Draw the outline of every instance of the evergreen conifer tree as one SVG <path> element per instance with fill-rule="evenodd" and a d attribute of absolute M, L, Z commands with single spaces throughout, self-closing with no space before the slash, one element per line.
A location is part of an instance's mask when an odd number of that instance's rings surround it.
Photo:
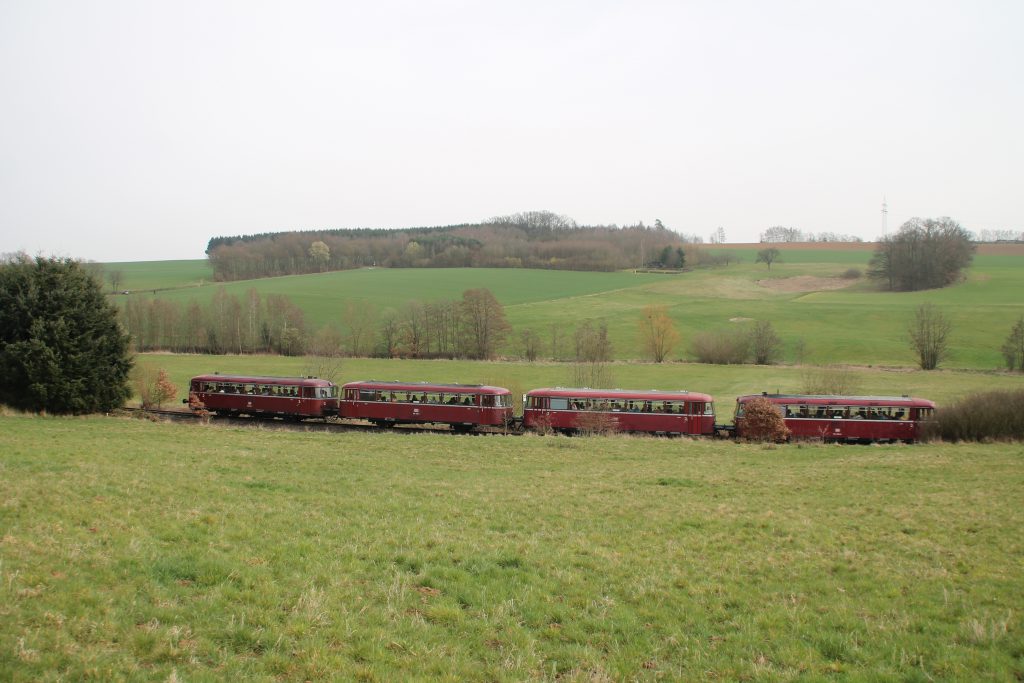
<path fill-rule="evenodd" d="M 0 265 L 0 402 L 13 408 L 34 412 L 45 411 L 57 414 L 79 414 L 108 410 L 121 406 L 130 394 L 128 377 L 132 364 L 128 337 L 119 324 L 116 309 L 104 297 L 101 284 L 77 261 L 66 258 L 32 258 L 19 253 Z"/>

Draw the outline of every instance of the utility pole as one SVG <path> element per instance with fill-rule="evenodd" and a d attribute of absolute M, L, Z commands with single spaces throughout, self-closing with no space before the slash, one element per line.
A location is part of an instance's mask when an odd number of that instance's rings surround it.
<path fill-rule="evenodd" d="M 888 215 L 887 203 L 885 195 L 883 195 L 883 199 L 881 211 L 882 225 L 882 235 L 883 237 L 887 236 L 887 213 Z"/>

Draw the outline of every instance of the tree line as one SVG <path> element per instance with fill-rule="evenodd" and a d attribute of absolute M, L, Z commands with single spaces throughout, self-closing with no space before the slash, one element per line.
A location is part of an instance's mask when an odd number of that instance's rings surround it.
<path fill-rule="evenodd" d="M 488 289 L 469 289 L 457 300 L 424 303 L 412 301 L 400 308 L 381 311 L 364 302 L 350 302 L 341 313 L 342 326 L 329 323 L 312 332 L 302 310 L 285 295 L 262 295 L 252 287 L 241 298 L 220 287 L 206 306 L 194 300 L 184 303 L 157 298 L 132 297 L 127 301 L 122 312 L 123 323 L 137 351 L 163 350 L 192 353 L 274 353 L 283 355 L 366 356 L 428 358 L 493 358 L 504 344 L 511 329 L 506 320 L 503 307 Z"/>
<path fill-rule="evenodd" d="M 587 363 L 608 363 L 615 354 L 605 320 L 586 320 L 573 327 L 559 321 L 541 329 L 525 328 L 516 332 L 507 321 L 503 306 L 487 288 L 467 289 L 459 299 L 424 302 L 413 300 L 397 308 L 378 309 L 367 301 L 349 301 L 336 320 L 311 331 L 300 308 L 284 295 L 262 295 L 252 287 L 241 298 L 220 287 L 206 306 L 194 300 L 186 303 L 137 296 L 128 300 L 120 315 L 135 350 L 223 354 L 270 353 L 288 355 L 470 359 L 490 359 L 506 352 L 533 361 L 543 357 Z M 665 306 L 644 307 L 637 327 L 644 354 L 657 362 L 667 360 L 679 337 Z"/>
<path fill-rule="evenodd" d="M 494 267 L 605 271 L 640 267 L 662 255 L 679 267 L 685 259 L 682 249 L 700 239 L 670 231 L 657 220 L 652 227 L 640 223 L 628 226 L 579 226 L 571 218 L 544 211 L 494 217 L 480 223 L 439 227 L 386 230 L 331 230 L 288 232 L 211 238 L 206 251 L 216 280 L 223 281 L 340 270 L 362 267 Z"/>
<path fill-rule="evenodd" d="M 796 228 L 781 226 L 774 226 L 768 228 L 759 235 L 759 243 L 791 243 L 808 242 L 812 243 L 851 242 L 863 242 L 862 238 L 854 235 L 831 232 L 822 232 L 818 233 L 806 232 Z"/>

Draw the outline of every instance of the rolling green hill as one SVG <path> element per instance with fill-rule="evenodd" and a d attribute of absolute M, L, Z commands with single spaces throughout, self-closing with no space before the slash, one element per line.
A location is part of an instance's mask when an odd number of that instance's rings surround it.
<path fill-rule="evenodd" d="M 584 320 L 606 321 L 617 359 L 643 358 L 636 327 L 643 307 L 649 304 L 667 305 L 684 339 L 672 357 L 688 358 L 688 340 L 703 330 L 735 327 L 753 319 L 770 320 L 785 343 L 784 361 L 797 360 L 796 349 L 802 344 L 806 363 L 912 366 L 915 361 L 906 342 L 908 322 L 919 303 L 937 304 L 953 321 L 950 358 L 943 365 L 955 368 L 995 369 L 1003 365 L 999 349 L 1014 320 L 1024 312 L 1024 254 L 979 254 L 963 283 L 939 290 L 908 293 L 879 292 L 864 279 L 846 280 L 837 277 L 850 268 L 865 269 L 872 251 L 868 247 L 787 249 L 781 244 L 782 260 L 770 269 L 753 262 L 754 248 L 737 247 L 731 251 L 744 260 L 727 267 L 694 270 L 678 275 L 503 269 L 365 269 L 229 283 L 224 288 L 240 297 L 249 289 L 288 296 L 305 311 L 307 321 L 314 329 L 327 323 L 340 325 L 347 300 L 370 301 L 379 310 L 398 309 L 411 300 L 429 301 L 458 298 L 466 288 L 487 287 L 506 305 L 507 317 L 516 330 L 534 329 L 545 343 L 544 356 L 550 355 L 553 331 L 560 336 L 558 357 L 572 356 L 571 331 Z M 181 261 L 126 265 L 124 289 L 137 290 L 179 287 L 155 293 L 172 301 L 208 301 L 220 285 L 203 282 L 209 271 L 203 261 Z M 510 356 L 519 352 L 514 334 L 506 350 Z"/>

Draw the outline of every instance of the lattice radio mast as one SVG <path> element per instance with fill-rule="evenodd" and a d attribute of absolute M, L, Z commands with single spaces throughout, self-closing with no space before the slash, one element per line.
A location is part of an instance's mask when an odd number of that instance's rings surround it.
<path fill-rule="evenodd" d="M 883 237 L 887 236 L 887 217 L 888 211 L 886 198 L 883 194 L 883 199 L 881 211 L 882 227 L 882 233 Z"/>

